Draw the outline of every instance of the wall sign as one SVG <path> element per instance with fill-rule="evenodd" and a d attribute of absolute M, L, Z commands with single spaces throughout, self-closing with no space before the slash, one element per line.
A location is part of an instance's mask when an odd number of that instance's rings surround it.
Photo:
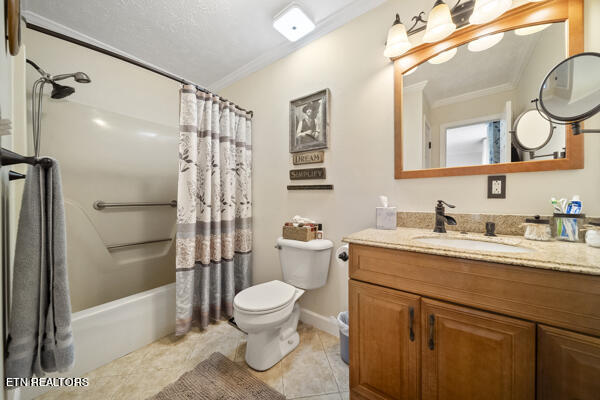
<path fill-rule="evenodd" d="M 296 165 L 308 164 L 317 163 L 324 163 L 324 151 L 314 151 L 310 152 L 295 154 L 293 154 L 293 164 Z"/>
<path fill-rule="evenodd" d="M 293 180 L 300 180 L 321 179 L 326 179 L 326 172 L 325 168 L 308 168 L 306 169 L 298 169 L 289 171 L 290 179 Z"/>

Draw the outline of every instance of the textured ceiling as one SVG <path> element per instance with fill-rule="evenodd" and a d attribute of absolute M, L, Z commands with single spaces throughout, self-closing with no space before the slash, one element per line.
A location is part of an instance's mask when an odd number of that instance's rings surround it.
<path fill-rule="evenodd" d="M 292 50 L 285 38 L 272 28 L 272 18 L 289 4 L 292 0 L 176 0 L 146 1 L 140 0 L 24 0 L 25 18 L 45 21 L 47 25 L 61 26 L 139 59 L 204 86 L 211 87 L 269 52 L 279 49 L 279 58 Z M 331 25 L 336 16 L 343 14 L 344 9 L 352 8 L 361 13 L 380 4 L 384 0 L 301 0 L 300 4 L 317 25 L 326 23 Z"/>
<path fill-rule="evenodd" d="M 562 34 L 563 42 L 561 48 L 565 48 L 563 23 L 557 23 L 543 31 L 529 36 L 518 36 L 511 32 L 506 32 L 501 42 L 489 49 L 482 52 L 472 52 L 468 50 L 466 45 L 460 46 L 455 57 L 446 63 L 435 65 L 428 63 L 421 64 L 416 72 L 404 78 L 404 85 L 409 86 L 426 80 L 425 94 L 428 100 L 439 101 L 460 95 L 498 86 L 517 84 L 524 66 L 530 60 L 534 47 L 544 40 L 554 40 Z"/>

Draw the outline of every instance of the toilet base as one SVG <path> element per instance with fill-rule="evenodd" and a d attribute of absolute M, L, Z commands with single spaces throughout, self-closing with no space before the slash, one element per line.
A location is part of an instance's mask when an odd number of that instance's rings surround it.
<path fill-rule="evenodd" d="M 299 336 L 297 329 L 300 311 L 299 305 L 295 304 L 291 315 L 281 326 L 266 330 L 254 333 L 248 333 L 245 357 L 246 363 L 253 369 L 259 371 L 264 371 L 270 368 L 276 364 L 284 357 L 296 348 L 299 343 Z"/>

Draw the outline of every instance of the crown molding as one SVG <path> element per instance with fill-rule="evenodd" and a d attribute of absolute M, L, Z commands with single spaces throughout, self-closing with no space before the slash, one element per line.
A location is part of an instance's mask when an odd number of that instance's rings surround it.
<path fill-rule="evenodd" d="M 509 82 L 503 84 L 479 90 L 469 92 L 458 95 L 436 100 L 431 105 L 432 109 L 448 105 L 466 101 L 507 91 L 514 90 L 516 87 L 513 82 Z"/>
<path fill-rule="evenodd" d="M 315 40 L 333 31 L 349 22 L 359 16 L 373 9 L 386 2 L 386 0 L 356 0 L 352 3 L 321 21 L 317 22 L 315 30 L 303 38 L 295 42 L 286 42 L 263 54 L 224 77 L 207 85 L 212 90 L 220 90 L 249 75 L 269 65 L 303 47 Z"/>

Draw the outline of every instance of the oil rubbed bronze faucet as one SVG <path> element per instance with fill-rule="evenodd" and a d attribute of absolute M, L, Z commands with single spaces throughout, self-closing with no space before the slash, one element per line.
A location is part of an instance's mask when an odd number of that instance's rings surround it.
<path fill-rule="evenodd" d="M 446 233 L 445 224 L 453 225 L 457 225 L 456 219 L 450 216 L 445 215 L 445 210 L 444 205 L 450 208 L 455 208 L 455 206 L 447 203 L 442 200 L 438 200 L 437 206 L 435 208 L 435 223 L 434 232 L 439 233 Z"/>

